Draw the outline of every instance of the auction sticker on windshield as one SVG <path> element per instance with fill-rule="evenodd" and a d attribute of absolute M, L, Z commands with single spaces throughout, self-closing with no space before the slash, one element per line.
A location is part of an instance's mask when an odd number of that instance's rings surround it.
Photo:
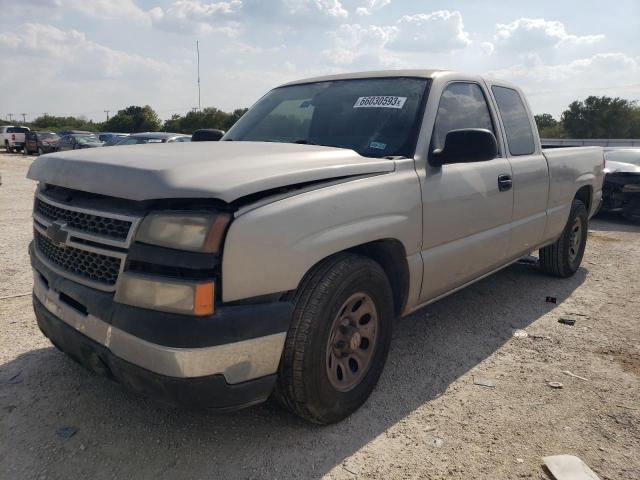
<path fill-rule="evenodd" d="M 368 96 L 364 97 L 359 97 L 352 108 L 389 108 L 402 109 L 408 97 L 388 96 Z"/>

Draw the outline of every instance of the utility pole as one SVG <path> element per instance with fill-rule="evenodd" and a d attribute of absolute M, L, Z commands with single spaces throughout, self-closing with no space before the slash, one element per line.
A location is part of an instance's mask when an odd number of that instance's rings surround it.
<path fill-rule="evenodd" d="M 104 110 L 104 111 L 106 114 L 106 120 L 108 123 L 109 119 L 109 116 L 110 110 Z"/>
<path fill-rule="evenodd" d="M 26 123 L 26 113 L 21 113 L 21 114 L 23 117 L 23 123 Z"/>
<path fill-rule="evenodd" d="M 9 118 L 9 122 L 13 122 L 12 121 L 13 114 L 11 113 L 9 113 L 7 114 Z"/>
<path fill-rule="evenodd" d="M 198 95 L 198 110 L 201 110 L 201 98 L 200 77 L 200 63 L 199 46 L 199 42 L 197 39 L 196 43 L 197 53 L 197 73 Z"/>

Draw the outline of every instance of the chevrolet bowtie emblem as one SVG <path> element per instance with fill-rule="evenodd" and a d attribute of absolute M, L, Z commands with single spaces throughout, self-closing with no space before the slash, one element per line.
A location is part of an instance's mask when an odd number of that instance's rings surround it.
<path fill-rule="evenodd" d="M 68 233 L 63 229 L 68 225 L 64 222 L 55 221 L 51 225 L 47 227 L 46 231 L 46 235 L 52 243 L 57 246 L 64 246 L 68 237 Z"/>

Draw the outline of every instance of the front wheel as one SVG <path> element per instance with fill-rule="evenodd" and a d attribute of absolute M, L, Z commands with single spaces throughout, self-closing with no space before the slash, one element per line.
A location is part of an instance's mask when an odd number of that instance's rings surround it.
<path fill-rule="evenodd" d="M 561 236 L 556 242 L 539 250 L 540 267 L 544 272 L 557 277 L 566 278 L 572 276 L 578 269 L 581 263 L 586 245 L 588 230 L 588 215 L 586 207 L 582 201 L 575 199 L 572 203 L 569 218 Z"/>
<path fill-rule="evenodd" d="M 390 346 L 393 316 L 393 297 L 388 278 L 379 264 L 368 258 L 353 254 L 339 254 L 321 263 L 304 280 L 294 299 L 294 312 L 281 360 L 276 396 L 285 407 L 306 420 L 321 424 L 335 423 L 347 417 L 361 406 L 371 394 L 382 372 Z"/>

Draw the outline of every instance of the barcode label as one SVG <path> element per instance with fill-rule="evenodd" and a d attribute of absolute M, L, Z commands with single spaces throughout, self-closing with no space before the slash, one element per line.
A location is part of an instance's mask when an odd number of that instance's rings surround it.
<path fill-rule="evenodd" d="M 352 108 L 389 108 L 402 109 L 408 97 L 388 96 L 368 96 L 364 97 L 359 97 Z"/>

